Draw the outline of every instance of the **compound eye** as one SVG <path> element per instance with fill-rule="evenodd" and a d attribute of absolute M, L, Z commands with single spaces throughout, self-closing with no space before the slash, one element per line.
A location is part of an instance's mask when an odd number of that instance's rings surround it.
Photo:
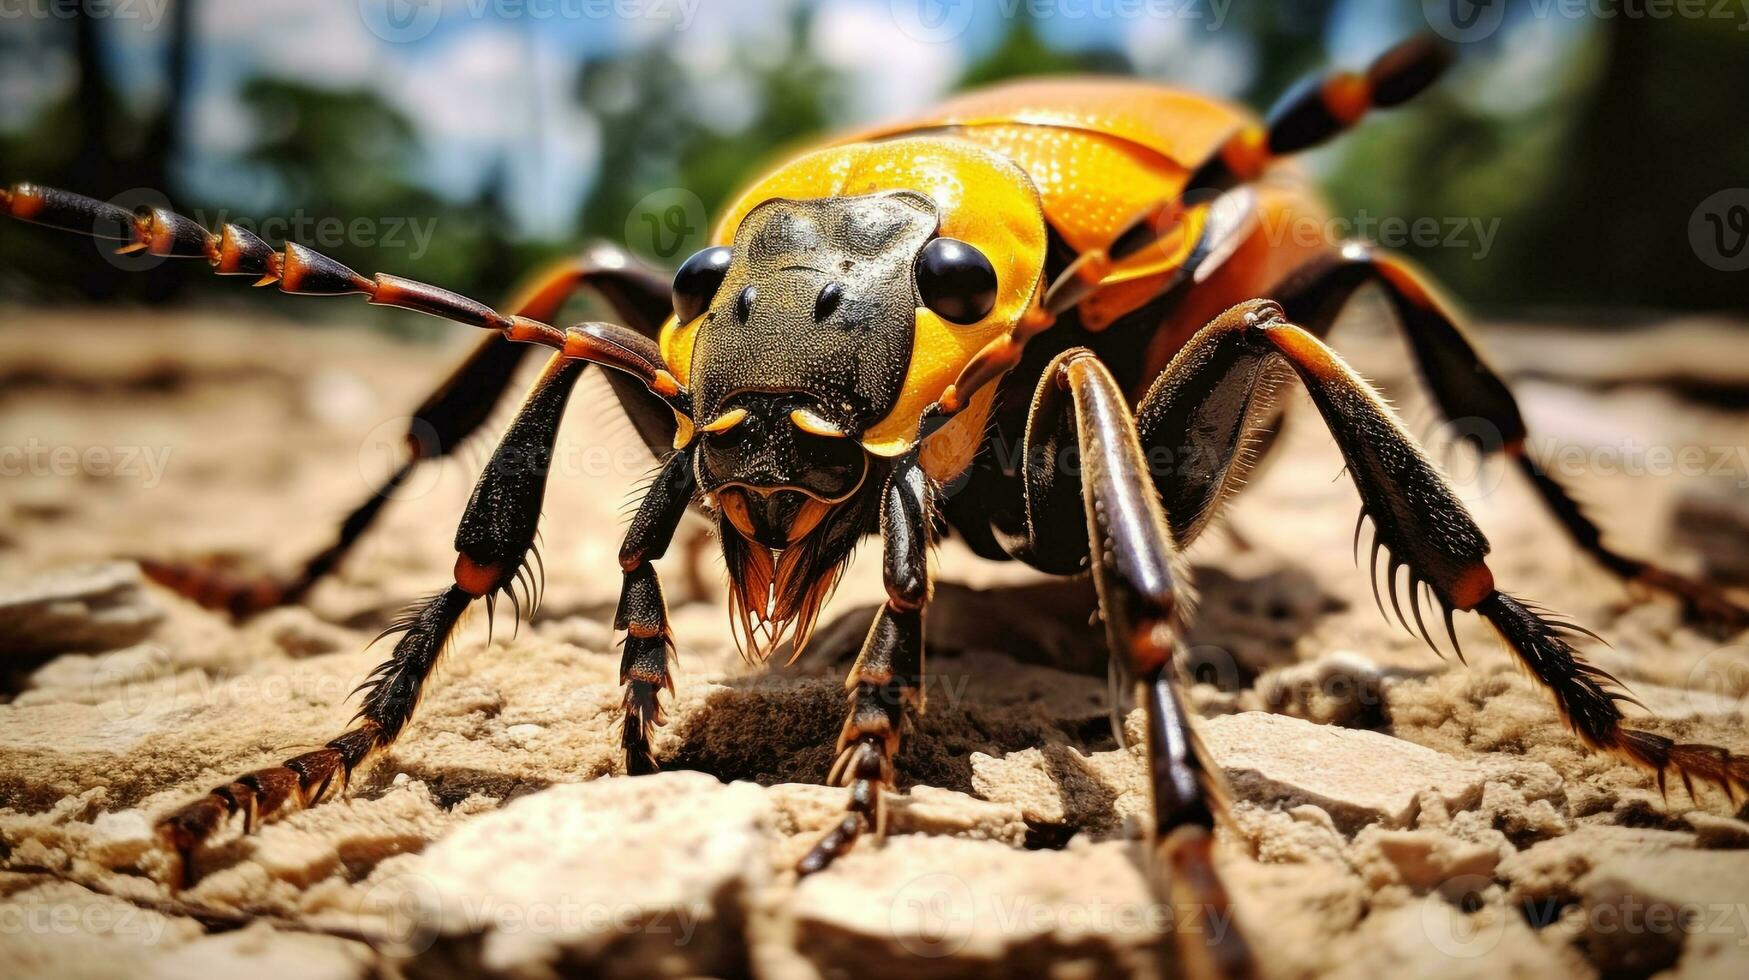
<path fill-rule="evenodd" d="M 671 302 L 679 324 L 685 324 L 703 314 L 720 286 L 730 263 L 732 251 L 728 246 L 714 246 L 695 253 L 680 266 L 673 280 Z"/>
<path fill-rule="evenodd" d="M 951 238 L 935 238 L 920 251 L 916 266 L 916 279 L 922 300 L 928 308 L 948 321 L 961 324 L 975 323 L 989 314 L 995 303 L 998 285 L 995 270 L 987 258 L 971 245 Z"/>

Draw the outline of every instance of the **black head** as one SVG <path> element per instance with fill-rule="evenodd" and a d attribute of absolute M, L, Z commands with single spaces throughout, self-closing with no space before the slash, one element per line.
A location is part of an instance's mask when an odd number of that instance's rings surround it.
<path fill-rule="evenodd" d="M 844 501 L 864 483 L 871 461 L 857 439 L 868 427 L 891 413 L 904 384 L 913 354 L 917 309 L 927 306 L 948 321 L 971 324 L 987 315 L 995 301 L 997 282 L 990 261 L 968 244 L 936 236 L 941 217 L 933 201 L 918 193 L 895 191 L 856 197 L 766 201 L 749 211 L 736 230 L 733 245 L 708 248 L 686 261 L 674 280 L 674 305 L 679 323 L 702 318 L 692 350 L 694 418 L 701 436 L 699 472 L 706 493 L 735 486 L 757 494 L 792 493 L 829 504 Z M 787 498 L 773 513 L 788 513 L 800 505 Z M 786 538 L 779 527 L 769 537 L 774 546 Z"/>

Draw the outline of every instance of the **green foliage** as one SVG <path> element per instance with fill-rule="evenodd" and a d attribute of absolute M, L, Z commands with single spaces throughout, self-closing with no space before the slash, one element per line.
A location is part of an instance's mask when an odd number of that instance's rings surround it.
<path fill-rule="evenodd" d="M 1462 241 L 1405 247 L 1471 306 L 1749 309 L 1739 277 L 1707 267 L 1687 238 L 1690 215 L 1708 194 L 1744 183 L 1749 166 L 1749 36 L 1742 17 L 1548 21 L 1516 2 L 1500 35 L 1464 50 L 1459 72 L 1406 110 L 1382 114 L 1313 159 L 1339 216 L 1438 220 L 1443 230 L 1467 221 Z M 688 244 L 702 242 L 704 220 L 765 166 L 821 133 L 849 123 L 850 82 L 810 49 L 813 9 L 801 4 L 774 31 L 725 37 L 727 49 L 704 66 L 682 38 L 659 37 L 580 64 L 574 94 L 596 123 L 600 158 L 572 231 L 549 241 L 517 241 L 505 205 L 506 167 L 497 166 L 470 200 L 437 197 L 419 178 L 425 148 L 413 123 L 373 90 L 336 91 L 281 78 L 256 77 L 240 93 L 257 138 L 234 165 L 264 189 L 251 201 L 210 201 L 202 187 L 166 187 L 178 207 L 211 218 L 236 216 L 216 208 L 246 204 L 252 214 L 371 223 L 370 241 L 308 242 L 359 268 L 409 274 L 494 300 L 525 270 L 592 237 L 624 242 L 669 266 L 682 257 L 638 234 L 640 202 L 656 191 L 695 194 Z M 0 133 L 0 180 L 40 175 L 105 197 L 158 175 L 174 181 L 169 150 L 144 137 L 161 129 L 115 102 L 91 42 L 101 24 L 80 22 L 67 45 L 79 55 L 81 83 L 19 131 Z M 249 302 L 248 291 L 201 276 L 154 270 L 142 287 L 91 257 L 91 244 L 0 225 L 0 295 L 35 299 L 157 294 L 186 286 L 206 301 Z M 1246 100 L 1263 107 L 1300 76 L 1327 63 L 1321 40 L 1337 0 L 1308 0 L 1297 4 L 1232 4 L 1223 31 L 1242 35 L 1253 54 Z M 1061 47 L 1020 8 L 993 43 L 975 52 L 954 89 L 1036 74 L 1133 72 L 1127 56 L 1117 48 Z M 1581 38 L 1538 67 L 1536 85 L 1509 92 L 1507 48 L 1552 25 Z M 430 241 L 380 241 L 392 222 L 422 222 Z M 306 303 L 292 316 L 363 316 L 357 307 Z M 420 330 L 417 319 L 385 314 L 381 321 Z"/>

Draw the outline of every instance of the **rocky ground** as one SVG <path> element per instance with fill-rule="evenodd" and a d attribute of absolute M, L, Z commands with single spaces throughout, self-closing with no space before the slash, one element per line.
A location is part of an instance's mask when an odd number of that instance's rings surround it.
<path fill-rule="evenodd" d="M 905 744 L 891 837 L 800 883 L 788 868 L 841 811 L 843 791 L 820 788 L 842 712 L 841 675 L 880 589 L 874 561 L 859 561 L 827 614 L 821 641 L 795 667 L 745 665 L 734 653 L 712 553 L 677 547 L 663 563 L 680 646 L 679 693 L 656 747 L 667 772 L 633 780 L 616 775 L 617 659 L 609 623 L 619 584 L 614 557 L 626 500 L 650 468 L 595 382 L 578 397 L 562 439 L 544 525 L 547 598 L 534 620 L 487 641 L 483 619 L 467 627 L 402 741 L 339 802 L 216 843 L 198 886 L 175 892 L 148 830 L 154 817 L 225 778 L 321 743 L 348 720 L 347 694 L 383 654 L 364 646 L 406 600 L 448 582 L 451 532 L 484 450 L 420 473 L 345 567 L 309 601 L 238 625 L 142 583 L 126 556 L 215 554 L 282 571 L 327 542 L 336 520 L 391 464 L 406 410 L 455 353 L 345 330 L 250 327 L 219 316 L 10 313 L 0 341 L 0 659 L 0 975 L 24 976 L 717 975 L 1159 975 L 1158 936 L 1174 916 L 1152 905 L 1136 842 L 1147 797 L 1139 755 L 1116 739 L 1083 584 L 1051 583 L 942 545 L 931 629 L 929 709 Z M 1232 782 L 1236 819 L 1221 848 L 1239 913 L 1273 977 L 1749 975 L 1749 821 L 1719 794 L 1660 796 L 1648 775 L 1584 752 L 1477 622 L 1458 621 L 1467 669 L 1382 620 L 1350 550 L 1356 499 L 1313 413 L 1296 411 L 1274 461 L 1191 558 L 1203 599 L 1186 658 L 1204 736 Z M 1518 378 L 1538 450 L 1575 447 L 1551 458 L 1627 548 L 1720 577 L 1745 576 L 1749 350 L 1740 326 L 1690 323 L 1626 339 L 1507 327 L 1485 335 Z M 1665 720 L 1659 730 L 1748 750 L 1749 636 L 1716 637 L 1682 625 L 1671 603 L 1631 597 L 1562 541 L 1515 475 L 1453 455 L 1451 468 L 1495 548 L 1500 582 L 1576 618 L 1612 641 L 1589 652 Z M 1401 343 L 1359 315 L 1338 339 L 1425 430 L 1434 429 L 1406 382 Z"/>

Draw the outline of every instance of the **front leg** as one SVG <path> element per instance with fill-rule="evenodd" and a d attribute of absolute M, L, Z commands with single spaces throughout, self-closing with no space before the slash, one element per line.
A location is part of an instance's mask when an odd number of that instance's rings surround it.
<path fill-rule="evenodd" d="M 500 591 L 516 598 L 511 586 L 519 580 L 535 538 L 557 428 L 570 394 L 587 362 L 555 354 L 498 445 L 469 502 L 457 532 L 454 584 L 431 598 L 388 632 L 401 634 L 393 652 L 360 686 L 365 695 L 354 725 L 319 749 L 289 758 L 281 764 L 238 777 L 163 818 L 156 827 L 161 838 L 179 857 L 179 879 L 186 884 L 194 879 L 196 851 L 235 813 L 243 813 L 244 831 L 341 793 L 355 770 L 394 741 L 411 718 L 429 676 L 463 616 L 477 598 L 490 602 Z"/>
<path fill-rule="evenodd" d="M 624 718 L 622 736 L 626 770 L 631 775 L 649 774 L 658 770 L 651 746 L 652 729 L 666 721 L 659 699 L 661 690 L 674 690 L 668 664 L 673 644 L 660 582 L 652 562 L 664 554 L 693 494 L 692 447 L 671 454 L 655 479 L 629 526 L 619 557 L 624 577 L 614 627 L 626 632 L 620 677 L 624 693 Z"/>
<path fill-rule="evenodd" d="M 887 820 L 881 791 L 894 785 L 893 759 L 899 748 L 906 705 L 923 708 L 923 612 L 930 590 L 926 556 L 933 489 L 914 452 L 898 461 L 883 491 L 881 517 L 883 540 L 883 577 L 888 598 L 876 616 L 846 683 L 849 694 L 849 711 L 837 743 L 838 757 L 826 782 L 851 788 L 847 814 L 798 863 L 798 872 L 805 875 L 823 869 L 853 846 L 865 828 L 884 838 Z"/>

